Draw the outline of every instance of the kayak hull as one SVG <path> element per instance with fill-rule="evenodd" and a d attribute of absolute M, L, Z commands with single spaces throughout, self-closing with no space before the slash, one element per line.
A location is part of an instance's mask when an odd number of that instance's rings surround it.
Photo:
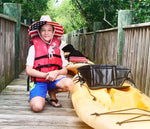
<path fill-rule="evenodd" d="M 109 89 L 105 88 L 94 90 L 92 90 L 88 89 L 88 87 L 86 83 L 85 83 L 81 86 L 80 82 L 77 82 L 76 77 L 74 77 L 74 82 L 75 84 L 73 89 L 71 92 L 71 97 L 74 108 L 76 112 L 80 119 L 93 128 L 98 129 L 149 129 L 150 127 L 150 98 L 144 94 L 134 87 L 128 82 L 124 83 L 124 86 L 129 86 L 129 88 L 122 89 L 118 89 L 110 88 Z M 96 98 L 96 101 L 93 100 L 93 98 Z"/>

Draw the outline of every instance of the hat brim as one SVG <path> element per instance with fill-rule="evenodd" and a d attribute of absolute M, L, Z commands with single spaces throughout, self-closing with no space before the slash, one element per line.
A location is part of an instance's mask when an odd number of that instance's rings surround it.
<path fill-rule="evenodd" d="M 38 21 L 36 22 L 35 22 L 29 26 L 28 32 L 31 37 L 32 38 L 39 37 L 38 31 L 40 27 L 41 26 L 47 24 L 51 24 L 54 28 L 55 30 L 54 37 L 60 37 L 64 34 L 64 30 L 63 26 L 58 23 L 51 21 Z"/>

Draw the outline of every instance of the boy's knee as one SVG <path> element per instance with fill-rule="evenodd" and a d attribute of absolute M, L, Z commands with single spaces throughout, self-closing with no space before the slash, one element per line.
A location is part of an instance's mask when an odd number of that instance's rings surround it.
<path fill-rule="evenodd" d="M 65 82 L 67 82 L 66 86 L 69 91 L 72 89 L 74 84 L 72 79 L 69 79 Z"/>
<path fill-rule="evenodd" d="M 42 111 L 42 110 L 44 107 L 45 103 L 45 99 L 38 96 L 36 97 L 35 97 L 30 100 L 30 104 L 31 108 L 34 112 L 38 112 Z"/>
<path fill-rule="evenodd" d="M 37 103 L 36 105 L 36 103 L 31 106 L 31 107 L 34 112 L 38 112 L 42 111 L 44 106 Z"/>

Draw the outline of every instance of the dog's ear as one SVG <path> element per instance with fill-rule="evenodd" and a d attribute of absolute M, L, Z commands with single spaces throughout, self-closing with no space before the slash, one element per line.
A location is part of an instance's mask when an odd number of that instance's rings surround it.
<path fill-rule="evenodd" d="M 67 45 L 61 49 L 65 52 L 71 52 L 75 50 L 73 46 L 70 44 Z"/>
<path fill-rule="evenodd" d="M 72 56 L 81 57 L 85 57 L 81 52 L 77 50 L 73 50 L 69 55 L 69 57 Z"/>

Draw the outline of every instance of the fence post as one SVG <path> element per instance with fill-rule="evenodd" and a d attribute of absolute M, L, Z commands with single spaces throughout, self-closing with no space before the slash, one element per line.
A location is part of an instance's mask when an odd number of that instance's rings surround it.
<path fill-rule="evenodd" d="M 17 78 L 19 74 L 19 51 L 20 35 L 20 30 L 21 14 L 21 6 L 20 4 L 10 3 L 4 3 L 3 9 L 3 13 L 8 16 L 12 18 L 15 18 L 17 21 L 15 27 L 15 33 L 14 31 L 15 35 L 15 78 Z"/>
<path fill-rule="evenodd" d="M 95 61 L 95 53 L 96 47 L 95 49 L 96 45 L 96 31 L 102 29 L 102 23 L 100 22 L 94 22 L 93 30 L 93 34 L 94 38 L 93 39 L 93 61 Z"/>
<path fill-rule="evenodd" d="M 78 48 L 78 34 L 77 30 L 74 30 L 74 45 L 77 50 Z"/>
<path fill-rule="evenodd" d="M 80 50 L 80 32 L 81 31 L 77 30 L 77 38 L 78 36 L 77 41 L 77 49 Z"/>
<path fill-rule="evenodd" d="M 83 36 L 82 47 L 82 51 L 85 55 L 85 46 L 86 38 L 87 28 L 85 27 L 83 27 Z"/>
<path fill-rule="evenodd" d="M 132 22 L 132 11 L 130 10 L 120 10 L 118 13 L 118 44 L 117 49 L 118 47 L 117 56 L 117 63 L 118 65 L 122 65 L 122 55 L 123 49 L 124 37 L 124 33 L 123 26 L 128 25 L 130 25 Z"/>

